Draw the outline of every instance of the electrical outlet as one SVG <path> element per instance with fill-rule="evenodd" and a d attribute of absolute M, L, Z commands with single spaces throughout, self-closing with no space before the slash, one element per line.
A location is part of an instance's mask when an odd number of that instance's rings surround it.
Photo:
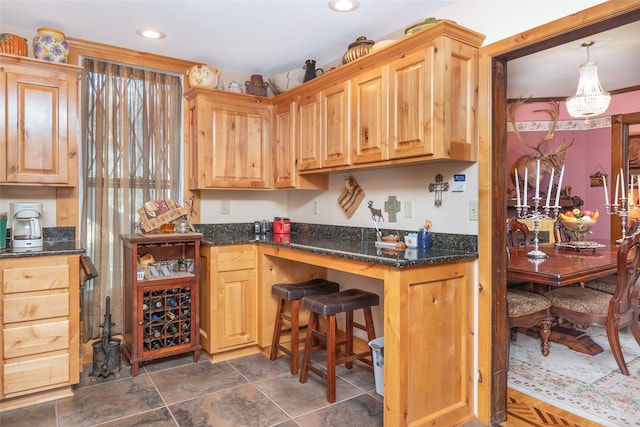
<path fill-rule="evenodd" d="M 473 200 L 469 201 L 469 220 L 478 220 L 478 201 L 476 200 Z"/>
<path fill-rule="evenodd" d="M 319 210 L 318 201 L 313 201 L 313 215 L 319 215 Z"/>
<path fill-rule="evenodd" d="M 221 203 L 221 215 L 230 215 L 230 201 L 228 200 L 222 200 Z"/>
<path fill-rule="evenodd" d="M 404 202 L 404 217 L 407 218 L 412 218 L 413 216 L 413 204 L 411 200 L 408 200 Z"/>

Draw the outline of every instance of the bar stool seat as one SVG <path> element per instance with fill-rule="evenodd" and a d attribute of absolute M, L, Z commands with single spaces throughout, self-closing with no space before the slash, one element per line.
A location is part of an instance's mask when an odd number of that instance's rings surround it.
<path fill-rule="evenodd" d="M 353 332 L 355 327 L 367 332 L 368 341 L 376 339 L 371 307 L 379 305 L 379 298 L 377 294 L 358 289 L 349 289 L 344 291 L 330 294 L 306 296 L 302 298 L 302 307 L 309 310 L 309 319 L 300 377 L 300 383 L 306 383 L 310 370 L 325 380 L 327 385 L 327 401 L 331 403 L 336 402 L 336 366 L 344 364 L 346 368 L 350 369 L 354 360 L 359 360 L 368 365 L 373 366 L 372 354 L 369 348 L 363 353 L 353 353 Z M 337 328 L 335 316 L 340 313 L 346 314 L 345 340 L 337 341 L 336 334 Z M 327 355 L 326 370 L 311 364 L 311 357 L 313 353 L 325 350 Z M 363 309 L 365 325 L 353 321 L 353 317 L 353 311 Z M 327 317 L 326 333 L 319 331 L 319 314 Z M 345 350 L 338 358 L 339 347 L 344 346 Z"/>
<path fill-rule="evenodd" d="M 281 283 L 272 285 L 272 295 L 278 297 L 278 305 L 275 322 L 270 355 L 270 360 L 276 360 L 278 353 L 278 349 L 291 357 L 291 374 L 298 375 L 298 359 L 300 344 L 305 342 L 305 339 L 300 339 L 300 331 L 306 329 L 308 325 L 300 325 L 299 318 L 299 312 L 301 299 L 306 296 L 334 293 L 339 292 L 339 284 L 325 279 L 318 278 L 307 281 L 295 283 Z M 281 335 L 290 333 L 291 337 L 290 346 L 288 347 L 280 343 Z M 291 313 L 290 315 L 285 312 L 287 302 L 291 303 Z M 290 326 L 287 328 L 283 328 L 283 320 L 288 322 Z"/>

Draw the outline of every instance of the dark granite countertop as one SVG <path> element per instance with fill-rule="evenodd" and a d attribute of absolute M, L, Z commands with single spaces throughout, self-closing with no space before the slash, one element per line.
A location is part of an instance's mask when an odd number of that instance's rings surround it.
<path fill-rule="evenodd" d="M 409 248 L 399 251 L 376 247 L 372 233 L 359 231 L 355 233 L 317 233 L 312 230 L 305 230 L 310 232 L 292 233 L 288 235 L 275 235 L 270 233 L 263 235 L 254 235 L 247 231 L 233 230 L 208 229 L 204 227 L 197 231 L 203 232 L 202 244 L 217 246 L 253 243 L 265 244 L 282 247 L 286 247 L 307 252 L 364 262 L 391 266 L 400 268 L 472 259 L 477 258 L 477 246 L 475 236 L 460 236 L 434 233 L 434 243 L 431 249 L 426 250 Z"/>
<path fill-rule="evenodd" d="M 43 246 L 38 248 L 22 249 L 13 250 L 12 248 L 0 249 L 0 259 L 39 256 L 68 255 L 85 253 L 85 248 L 81 245 L 79 241 L 44 241 Z"/>
<path fill-rule="evenodd" d="M 80 242 L 75 240 L 75 227 L 45 227 L 43 230 L 43 247 L 25 249 L 19 249 L 13 250 L 10 246 L 4 249 L 0 249 L 0 259 L 39 256 L 69 255 L 76 254 L 81 254 L 85 253 L 85 249 Z M 10 233 L 7 240 L 10 244 Z"/>

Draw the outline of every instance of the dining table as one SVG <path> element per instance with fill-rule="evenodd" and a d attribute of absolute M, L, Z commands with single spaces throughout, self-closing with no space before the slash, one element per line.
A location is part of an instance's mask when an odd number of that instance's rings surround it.
<path fill-rule="evenodd" d="M 536 258 L 527 255 L 533 250 L 532 246 L 508 247 L 507 268 L 507 279 L 519 282 L 532 283 L 536 291 L 540 292 L 554 287 L 567 286 L 582 286 L 586 281 L 616 273 L 618 247 L 615 242 L 600 240 L 595 240 L 590 242 L 582 243 L 560 242 L 539 244 L 539 250 L 545 253 L 548 257 Z M 550 341 L 561 343 L 576 351 L 591 355 L 600 354 L 604 350 L 584 332 L 564 325 L 558 325 L 553 328 Z"/>

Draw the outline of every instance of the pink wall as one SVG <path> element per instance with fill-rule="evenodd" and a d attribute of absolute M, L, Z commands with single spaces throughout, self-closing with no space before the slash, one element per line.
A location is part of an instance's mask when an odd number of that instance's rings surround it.
<path fill-rule="evenodd" d="M 604 209 L 604 191 L 602 187 L 590 187 L 590 176 L 597 171 L 607 174 L 607 183 L 611 201 L 613 192 L 610 182 L 615 183 L 617 172 L 611 173 L 611 126 L 585 130 L 581 120 L 570 117 L 563 102 L 560 105 L 560 125 L 551 141 L 551 147 L 557 147 L 565 139 L 568 143 L 573 139 L 573 144 L 566 150 L 565 171 L 562 187 L 571 186 L 571 194 L 581 197 L 584 201 L 584 207 L 593 210 L 599 210 L 601 215 L 597 225 L 593 228 L 591 238 L 598 239 L 608 239 L 610 234 L 610 220 Z M 640 90 L 613 96 L 608 110 L 603 116 L 592 119 L 594 123 L 599 118 L 613 115 L 640 111 Z M 548 113 L 534 111 L 551 108 L 548 103 L 532 103 L 521 106 L 517 111 L 516 122 L 550 121 L 550 117 Z M 517 158 L 534 151 L 520 143 L 514 132 L 509 132 L 507 137 L 508 151 L 507 159 L 508 173 L 512 171 L 512 165 Z M 544 131 L 529 131 L 520 133 L 525 142 L 530 145 L 535 145 L 548 133 Z M 547 189 L 548 175 L 541 179 L 541 191 Z M 514 189 L 511 179 L 507 177 L 507 188 Z M 529 173 L 536 173 L 530 169 Z M 546 152 L 547 146 L 543 145 Z"/>

